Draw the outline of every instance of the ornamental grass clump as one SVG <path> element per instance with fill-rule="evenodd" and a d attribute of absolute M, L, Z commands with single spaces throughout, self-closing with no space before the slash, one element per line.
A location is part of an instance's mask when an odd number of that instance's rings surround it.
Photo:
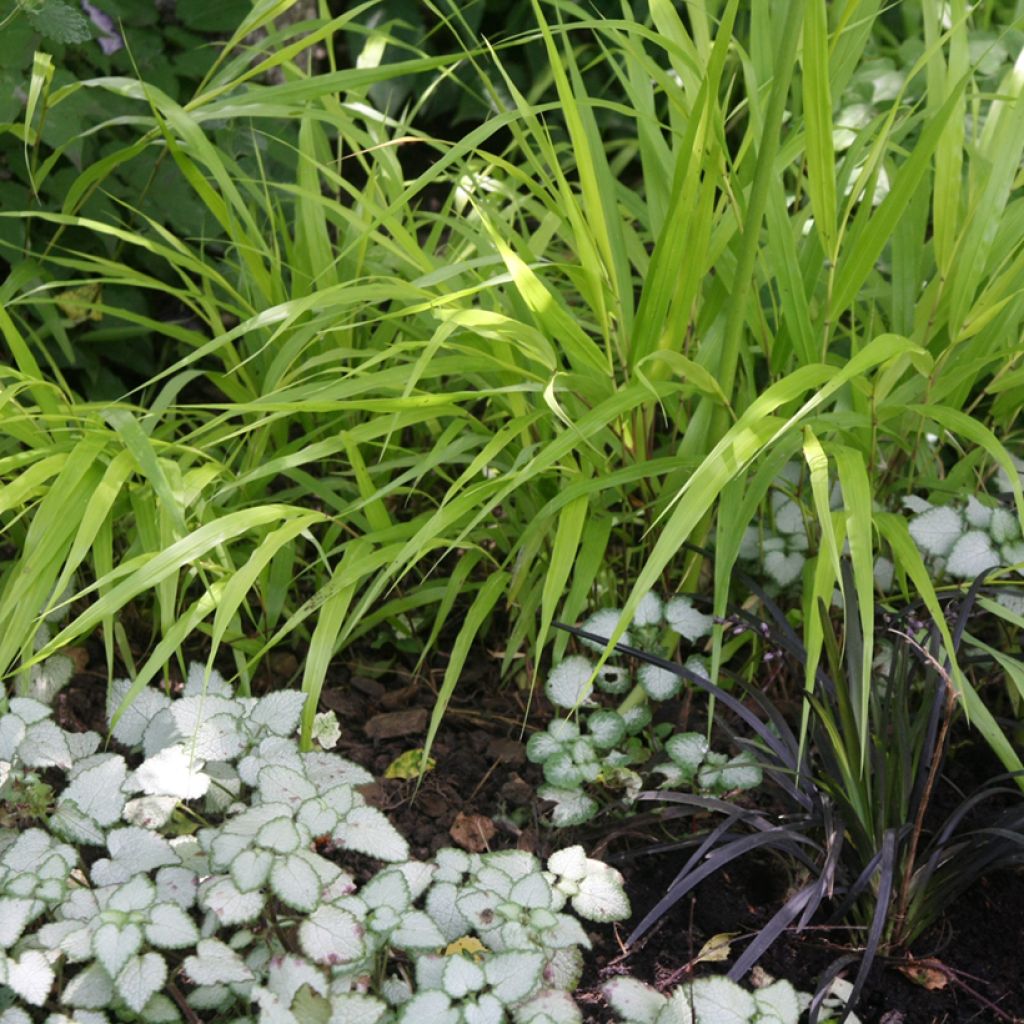
<path fill-rule="evenodd" d="M 373 780 L 367 771 L 331 752 L 301 750 L 296 738 L 304 696 L 290 691 L 237 699 L 220 675 L 193 664 L 180 698 L 117 680 L 107 706 L 117 751 L 101 751 L 98 733 L 74 734 L 55 725 L 50 707 L 31 698 L 14 698 L 0 721 L 0 794 L 5 808 L 0 835 L 0 996 L 3 1024 L 73 1019 L 89 1024 L 132 1018 L 163 1024 L 210 1015 L 244 1024 L 305 1024 L 312 1019 L 337 1024 L 483 1021 L 522 1024 L 579 1024 L 582 1018 L 572 996 L 590 940 L 579 921 L 620 921 L 631 913 L 619 873 L 574 847 L 554 853 L 545 864 L 520 850 L 479 855 L 444 849 L 430 862 L 411 861 L 407 842 L 356 787 Z M 371 876 L 352 853 L 385 865 Z"/>

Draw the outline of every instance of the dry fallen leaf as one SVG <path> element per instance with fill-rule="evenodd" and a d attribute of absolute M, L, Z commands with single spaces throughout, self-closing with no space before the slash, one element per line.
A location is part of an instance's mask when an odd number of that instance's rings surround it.
<path fill-rule="evenodd" d="M 915 961 L 911 959 L 905 963 L 896 965 L 898 970 L 914 983 L 928 990 L 941 990 L 948 986 L 950 976 L 948 969 L 937 960 L 929 960 Z"/>
<path fill-rule="evenodd" d="M 730 939 L 741 933 L 735 932 L 718 933 L 705 942 L 695 958 L 694 963 L 723 961 L 729 958 L 731 951 Z"/>
<path fill-rule="evenodd" d="M 449 834 L 456 845 L 472 853 L 483 853 L 489 849 L 488 843 L 495 835 L 497 830 L 493 821 L 484 815 L 470 814 L 459 812 L 449 830 Z"/>

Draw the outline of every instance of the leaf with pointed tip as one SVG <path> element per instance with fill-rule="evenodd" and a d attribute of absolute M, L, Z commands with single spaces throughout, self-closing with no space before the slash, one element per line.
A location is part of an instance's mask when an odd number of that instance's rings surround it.
<path fill-rule="evenodd" d="M 363 938 L 364 928 L 351 913 L 338 907 L 320 906 L 299 926 L 299 942 L 304 952 L 315 962 L 331 965 L 344 965 L 360 959 L 365 953 Z"/>
<path fill-rule="evenodd" d="M 26 766 L 39 768 L 56 767 L 66 770 L 72 766 L 73 758 L 64 731 L 51 720 L 47 719 L 33 724 L 28 727 L 18 749 L 18 755 Z"/>
<path fill-rule="evenodd" d="M 409 855 L 408 844 L 383 813 L 372 806 L 353 807 L 331 836 L 337 844 L 384 861 L 395 862 L 407 859 Z"/>
<path fill-rule="evenodd" d="M 253 980 L 254 975 L 235 950 L 222 941 L 215 938 L 200 939 L 196 947 L 196 953 L 185 958 L 182 965 L 183 969 L 194 984 L 201 985 L 220 983 L 245 982 Z"/>
<path fill-rule="evenodd" d="M 179 859 L 165 838 L 143 828 L 135 826 L 127 826 L 111 830 L 107 836 L 107 847 L 112 857 L 95 861 L 90 870 L 90 877 L 95 884 L 101 886 L 122 883 L 137 874 L 147 873 L 160 867 L 179 864 Z"/>
<path fill-rule="evenodd" d="M 180 949 L 193 945 L 199 940 L 199 933 L 191 917 L 175 903 L 163 903 L 156 906 L 150 911 L 148 923 L 145 928 L 145 934 L 151 945 L 161 948 Z"/>
<path fill-rule="evenodd" d="M 36 900 L 29 898 L 15 898 L 6 896 L 0 899 L 0 950 L 5 950 L 11 947 L 21 936 L 32 915 Z"/>
<path fill-rule="evenodd" d="M 228 876 L 219 876 L 202 884 L 199 895 L 200 905 L 213 912 L 222 925 L 228 926 L 246 923 L 255 919 L 263 909 L 265 898 L 262 891 L 243 893 L 237 888 Z"/>
<path fill-rule="evenodd" d="M 634 1024 L 653 1024 L 666 1003 L 666 997 L 650 986 L 628 976 L 620 976 L 613 979 L 602 986 L 601 991 L 607 1001 L 618 1016 Z"/>
<path fill-rule="evenodd" d="M 434 921 L 425 912 L 413 910 L 404 914 L 397 928 L 391 933 L 390 940 L 396 947 L 408 950 L 424 950 L 437 949 L 445 944 L 445 938 Z"/>
<path fill-rule="evenodd" d="M 116 976 L 127 961 L 139 951 L 142 945 L 142 930 L 137 924 L 131 923 L 120 925 L 109 922 L 100 925 L 93 936 L 93 952 L 97 960 L 112 977 Z"/>
<path fill-rule="evenodd" d="M 543 952 L 512 950 L 493 954 L 484 962 L 484 973 L 488 984 L 496 996 L 507 1005 L 512 1005 L 521 1001 L 533 993 L 540 985 L 545 958 Z"/>
<path fill-rule="evenodd" d="M 261 798 L 264 802 L 286 804 L 294 810 L 306 800 L 318 796 L 316 788 L 301 772 L 283 765 L 271 765 L 259 771 L 258 782 Z"/>
<path fill-rule="evenodd" d="M 72 804 L 83 814 L 102 827 L 110 826 L 120 817 L 125 801 L 121 788 L 125 780 L 127 769 L 124 759 L 119 755 L 105 755 L 101 762 L 78 773 L 61 795 L 57 807 L 67 803 Z"/>
<path fill-rule="evenodd" d="M 93 963 L 74 975 L 64 987 L 61 996 L 61 1003 L 72 1007 L 84 1009 L 98 1009 L 109 1006 L 113 998 L 113 982 L 110 976 L 99 963 Z"/>
<path fill-rule="evenodd" d="M 292 736 L 297 730 L 300 716 L 308 695 L 298 690 L 280 690 L 268 694 L 260 698 L 250 713 L 249 720 L 255 724 L 278 736 Z"/>
<path fill-rule="evenodd" d="M 258 889 L 265 884 L 274 862 L 274 855 L 267 850 L 245 849 L 230 864 L 230 873 L 235 884 L 241 892 L 248 892 Z"/>
<path fill-rule="evenodd" d="M 299 911 L 311 912 L 318 905 L 320 892 L 320 882 L 316 873 L 310 865 L 298 857 L 284 856 L 276 858 L 270 873 L 270 884 L 272 889 L 283 902 Z"/>
<path fill-rule="evenodd" d="M 141 956 L 133 957 L 122 969 L 115 979 L 115 987 L 128 1007 L 136 1013 L 140 1013 L 152 995 L 162 987 L 167 977 L 166 963 L 160 953 L 148 952 Z"/>
<path fill-rule="evenodd" d="M 7 960 L 7 970 L 6 985 L 31 1006 L 43 1006 L 54 982 L 55 974 L 47 958 L 42 952 L 35 950 L 27 950 L 16 960 L 12 958 Z"/>

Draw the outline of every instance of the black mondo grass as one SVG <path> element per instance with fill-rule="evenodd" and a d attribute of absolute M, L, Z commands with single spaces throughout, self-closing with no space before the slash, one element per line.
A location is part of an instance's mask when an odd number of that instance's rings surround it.
<path fill-rule="evenodd" d="M 750 731 L 746 737 L 732 732 L 735 743 L 755 756 L 779 796 L 777 815 L 721 799 L 684 792 L 644 792 L 639 798 L 672 805 L 672 818 L 713 814 L 719 821 L 679 843 L 659 843 L 656 851 L 683 850 L 688 855 L 665 893 L 642 917 L 626 941 L 631 947 L 701 882 L 754 851 L 772 851 L 798 864 L 810 879 L 787 897 L 736 959 L 727 976 L 739 982 L 786 930 L 799 932 L 815 921 L 863 937 L 823 972 L 810 1008 L 810 1024 L 814 1024 L 833 979 L 855 967 L 846 1013 L 854 1010 L 878 957 L 898 957 L 964 891 L 985 873 L 1024 862 L 1024 801 L 1013 772 L 1000 775 L 967 796 L 937 825 L 927 816 L 942 775 L 959 703 L 935 624 L 922 636 L 917 621 L 904 629 L 892 618 L 892 655 L 885 670 L 874 677 L 868 700 L 868 740 L 863 768 L 857 763 L 860 740 L 852 705 L 850 678 L 859 679 L 859 641 L 857 597 L 850 566 L 843 560 L 846 634 L 841 639 L 824 615 L 827 670 L 817 668 L 815 693 L 806 695 L 807 729 L 803 744 L 770 698 L 748 683 L 727 673 L 729 690 L 667 659 L 618 642 L 614 651 L 677 674 L 724 706 Z M 734 613 L 802 667 L 808 654 L 779 607 L 753 582 L 746 579 L 772 621 L 765 623 L 743 610 Z M 945 606 L 956 654 L 989 572 Z M 557 626 L 579 638 L 607 644 L 607 638 L 558 622 Z"/>

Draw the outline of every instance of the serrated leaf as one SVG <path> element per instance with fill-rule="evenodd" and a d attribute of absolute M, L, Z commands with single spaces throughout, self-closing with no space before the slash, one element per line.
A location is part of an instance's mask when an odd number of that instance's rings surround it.
<path fill-rule="evenodd" d="M 336 754 L 314 751 L 302 755 L 301 759 L 306 775 L 318 791 L 324 792 L 342 784 L 353 786 L 365 785 L 374 781 L 373 775 L 360 766 Z"/>
<path fill-rule="evenodd" d="M 291 1006 L 299 990 L 305 986 L 323 995 L 327 990 L 327 981 L 321 969 L 316 967 L 303 957 L 293 954 L 278 955 L 271 960 L 267 975 L 266 987 L 281 999 L 285 1006 Z"/>
<path fill-rule="evenodd" d="M 591 698 L 591 677 L 593 673 L 593 666 L 587 658 L 577 655 L 566 658 L 551 670 L 545 684 L 545 693 L 550 701 L 557 706 L 566 709 L 573 709 L 593 702 Z"/>
<path fill-rule="evenodd" d="M 595 800 L 579 790 L 561 788 L 546 784 L 537 789 L 537 796 L 542 800 L 552 801 L 555 805 L 551 813 L 552 823 L 557 827 L 567 827 L 582 824 L 594 816 L 599 808 Z"/>
<path fill-rule="evenodd" d="M 198 890 L 198 876 L 195 871 L 184 867 L 166 867 L 158 870 L 155 877 L 157 898 L 160 902 L 172 902 L 186 910 L 194 906 Z M 207 868 L 204 873 L 209 873 Z"/>
<path fill-rule="evenodd" d="M 949 505 L 931 508 L 912 518 L 908 524 L 909 532 L 916 543 L 926 554 L 943 557 L 950 551 L 955 543 L 965 531 L 963 519 L 960 513 Z"/>
<path fill-rule="evenodd" d="M 541 874 L 532 874 L 518 880 L 514 885 L 509 895 L 509 901 L 527 909 L 539 908 L 550 909 L 552 905 L 553 896 L 550 886 Z"/>
<path fill-rule="evenodd" d="M 169 821 L 179 801 L 177 797 L 171 796 L 145 796 L 126 801 L 122 814 L 123 819 L 129 823 L 145 829 L 156 829 L 161 827 Z"/>
<path fill-rule="evenodd" d="M 452 1007 L 450 999 L 444 992 L 436 991 L 420 992 L 401 1007 L 397 1024 L 459 1024 L 460 1014 L 456 1008 Z"/>
<path fill-rule="evenodd" d="M 112 858 L 96 860 L 89 872 L 94 884 L 102 886 L 122 883 L 137 874 L 147 873 L 160 867 L 179 864 L 179 859 L 165 838 L 138 826 L 128 826 L 112 830 L 107 836 L 107 846 Z"/>
<path fill-rule="evenodd" d="M 486 982 L 483 969 L 469 958 L 461 956 L 448 957 L 444 966 L 441 980 L 443 991 L 454 1000 L 460 1000 L 468 994 L 476 992 L 483 988 Z"/>
<path fill-rule="evenodd" d="M 44 0 L 39 9 L 28 12 L 28 19 L 34 29 L 50 40 L 62 44 L 86 43 L 93 38 L 91 26 L 82 13 L 61 0 Z"/>
<path fill-rule="evenodd" d="M 320 906 L 299 926 L 299 942 L 304 952 L 315 962 L 330 965 L 344 965 L 360 959 L 364 954 L 363 927 L 351 913 L 338 907 Z"/>
<path fill-rule="evenodd" d="M 30 950 L 25 952 L 16 960 L 10 957 L 7 961 L 7 972 L 6 985 L 31 1006 L 42 1006 L 48 996 L 54 982 L 55 974 L 46 956 L 37 950 Z"/>
<path fill-rule="evenodd" d="M 346 993 L 335 997 L 331 1000 L 332 1014 L 328 1024 L 379 1024 L 389 1011 L 387 1004 L 373 996 L 357 993 Z"/>
<path fill-rule="evenodd" d="M 264 907 L 265 898 L 261 891 L 246 893 L 240 892 L 229 877 L 223 876 L 203 884 L 200 889 L 200 904 L 213 913 L 222 925 L 228 926 L 249 922 L 256 918 Z"/>
<path fill-rule="evenodd" d="M 67 803 L 73 804 L 81 813 L 102 827 L 109 827 L 120 817 L 125 801 L 121 789 L 127 773 L 127 767 L 121 755 L 109 755 L 101 763 L 79 772 L 61 795 L 58 806 Z"/>
<path fill-rule="evenodd" d="M 276 857 L 269 878 L 271 887 L 281 900 L 296 910 L 311 912 L 319 902 L 320 884 L 318 876 L 309 864 L 297 857 L 292 856 Z"/>
<path fill-rule="evenodd" d="M 435 922 L 423 911 L 412 911 L 404 914 L 398 926 L 391 932 L 390 942 L 398 948 L 409 950 L 423 950 L 436 949 L 444 945 L 446 940 Z"/>
<path fill-rule="evenodd" d="M 150 944 L 162 948 L 181 949 L 195 944 L 200 936 L 193 920 L 181 907 L 173 903 L 163 903 L 156 906 L 150 911 L 148 923 L 145 928 L 145 933 Z"/>
<path fill-rule="evenodd" d="M 697 1021 L 708 1020 L 723 1024 L 748 1024 L 749 1019 L 756 1013 L 756 1007 L 753 997 L 742 987 L 723 976 L 714 976 L 699 979 L 684 987 L 688 992 Z"/>
<path fill-rule="evenodd" d="M 514 1017 L 516 1024 L 539 1024 L 545 1017 L 555 1024 L 581 1024 L 582 1018 L 579 1008 L 568 993 L 551 989 L 540 992 L 515 1008 Z"/>
<path fill-rule="evenodd" d="M 113 998 L 113 980 L 99 963 L 93 963 L 77 973 L 65 984 L 61 997 L 61 1002 L 69 1006 L 84 1009 L 98 1009 L 108 1006 Z"/>
<path fill-rule="evenodd" d="M 139 1014 L 152 995 L 164 985 L 167 977 L 167 966 L 162 956 L 154 952 L 148 952 L 141 956 L 134 957 L 125 965 L 115 979 L 115 987 L 129 1008 Z"/>
<path fill-rule="evenodd" d="M 496 996 L 507 1005 L 512 1005 L 524 999 L 532 993 L 540 981 L 545 958 L 541 952 L 512 950 L 494 954 L 485 961 L 484 972 L 488 984 Z"/>
<path fill-rule="evenodd" d="M 238 954 L 225 943 L 215 938 L 206 938 L 199 941 L 196 948 L 196 953 L 185 958 L 182 967 L 194 984 L 201 985 L 251 981 L 254 975 Z"/>
<path fill-rule="evenodd" d="M 47 719 L 33 724 L 28 727 L 18 749 L 18 755 L 26 766 L 44 768 L 49 767 L 70 768 L 73 760 L 64 732 L 53 722 Z"/>
<path fill-rule="evenodd" d="M 142 929 L 136 924 L 128 923 L 121 926 L 109 922 L 101 925 L 93 935 L 93 951 L 97 960 L 111 976 L 115 977 L 128 960 L 138 952 L 142 945 Z"/>
<path fill-rule="evenodd" d="M 364 806 L 353 808 L 338 826 L 331 837 L 340 846 L 389 862 L 395 862 L 407 859 L 409 855 L 408 844 L 383 813 L 375 808 Z"/>
<path fill-rule="evenodd" d="M 274 855 L 265 850 L 245 849 L 230 863 L 230 873 L 235 884 L 241 892 L 249 892 L 260 888 L 266 881 L 274 862 Z"/>
<path fill-rule="evenodd" d="M 754 991 L 753 996 L 759 1016 L 772 1019 L 772 1024 L 798 1024 L 801 1010 L 797 993 L 789 981 L 779 980 L 765 987 Z"/>
<path fill-rule="evenodd" d="M 126 746 L 136 746 L 142 743 L 147 727 L 159 712 L 169 707 L 171 702 L 167 696 L 150 687 L 144 687 L 132 700 L 118 720 L 112 731 L 113 737 Z M 106 715 L 108 723 L 113 717 L 125 696 L 132 687 L 132 681 L 128 679 L 117 679 L 112 682 L 108 692 Z"/>
<path fill-rule="evenodd" d="M 1000 557 L 993 547 L 991 539 L 986 532 L 971 530 L 958 539 L 947 557 L 945 568 L 950 575 L 966 579 L 973 578 L 979 574 L 1000 564 Z"/>
<path fill-rule="evenodd" d="M 261 798 L 268 803 L 282 803 L 296 810 L 304 801 L 318 796 L 316 788 L 303 774 L 293 768 L 281 765 L 271 765 L 259 771 L 258 782 Z"/>
<path fill-rule="evenodd" d="M 32 915 L 32 911 L 36 901 L 29 898 L 2 897 L 0 901 L 0 949 L 5 950 L 11 947 L 21 936 Z"/>
<path fill-rule="evenodd" d="M 275 853 L 282 854 L 292 853 L 302 845 L 302 837 L 293 820 L 289 818 L 279 817 L 262 826 L 255 837 L 256 844 Z"/>
<path fill-rule="evenodd" d="M 259 699 L 249 715 L 250 721 L 279 736 L 291 736 L 297 731 L 301 713 L 308 696 L 301 691 L 291 690 L 280 690 L 267 694 Z"/>
<path fill-rule="evenodd" d="M 703 614 L 695 608 L 691 598 L 684 596 L 679 596 L 668 602 L 664 610 L 664 616 L 667 623 L 672 630 L 691 642 L 693 642 L 710 633 L 714 621 L 712 616 Z"/>
<path fill-rule="evenodd" d="M 613 979 L 602 986 L 601 992 L 619 1017 L 634 1024 L 653 1024 L 662 1008 L 666 1003 L 666 997 L 655 989 L 631 977 L 621 976 Z"/>
<path fill-rule="evenodd" d="M 398 869 L 389 869 L 376 874 L 360 891 L 359 895 L 368 908 L 389 907 L 399 913 L 407 909 L 411 901 L 411 890 L 403 874 Z"/>

